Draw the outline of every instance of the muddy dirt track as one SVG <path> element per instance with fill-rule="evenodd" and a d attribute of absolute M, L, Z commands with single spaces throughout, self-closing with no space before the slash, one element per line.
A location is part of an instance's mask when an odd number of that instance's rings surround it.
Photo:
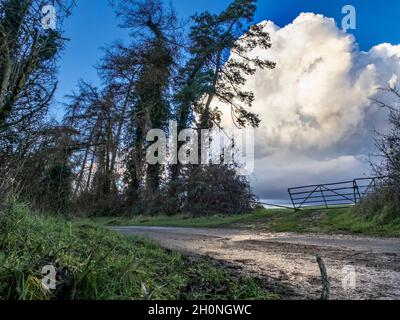
<path fill-rule="evenodd" d="M 268 233 L 228 229 L 161 228 L 155 227 L 115 227 L 114 230 L 129 235 L 143 236 L 157 241 L 165 248 L 178 250 L 184 253 L 208 256 L 219 261 L 227 268 L 252 275 L 263 280 L 267 287 L 279 294 L 285 299 L 318 299 L 321 293 L 321 284 L 319 268 L 315 258 L 318 253 L 323 257 L 330 277 L 332 299 L 393 299 L 400 300 L 400 239 L 382 239 L 367 237 L 358 237 L 339 235 L 317 235 L 313 234 L 303 235 L 288 233 Z M 355 289 L 350 283 L 355 269 Z M 343 286 L 343 279 L 350 279 L 346 282 L 351 285 Z"/>

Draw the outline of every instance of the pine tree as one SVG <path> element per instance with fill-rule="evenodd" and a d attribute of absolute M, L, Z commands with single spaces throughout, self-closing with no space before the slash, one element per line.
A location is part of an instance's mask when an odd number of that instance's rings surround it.
<path fill-rule="evenodd" d="M 199 120 L 196 125 L 198 129 L 210 129 L 214 127 L 221 128 L 221 112 L 217 104 L 228 104 L 231 108 L 231 113 L 234 124 L 241 128 L 248 126 L 257 127 L 260 122 L 259 116 L 249 110 L 254 100 L 254 93 L 242 90 L 246 80 L 246 76 L 254 74 L 258 68 L 275 68 L 275 63 L 250 55 L 254 48 L 268 49 L 271 47 L 269 35 L 258 25 L 247 26 L 253 22 L 256 6 L 256 0 L 234 0 L 225 11 L 218 15 L 205 12 L 193 17 L 194 24 L 191 28 L 190 39 L 190 59 L 180 74 L 184 75 L 179 82 L 179 89 L 175 97 L 177 108 L 178 131 L 183 129 L 193 124 L 196 115 Z M 170 197 L 175 198 L 176 205 L 171 210 L 176 211 L 182 206 L 179 202 L 181 198 L 179 193 L 185 192 L 178 186 L 183 183 L 181 178 L 182 170 L 181 166 L 176 165 L 171 168 L 171 186 Z M 180 181 L 177 186 L 176 181 Z"/>

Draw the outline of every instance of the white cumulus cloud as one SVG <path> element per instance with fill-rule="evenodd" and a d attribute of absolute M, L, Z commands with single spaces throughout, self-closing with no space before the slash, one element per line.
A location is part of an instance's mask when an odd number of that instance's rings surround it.
<path fill-rule="evenodd" d="M 359 51 L 355 38 L 339 29 L 333 19 L 311 13 L 302 13 L 290 24 L 281 29 L 272 22 L 263 22 L 264 27 L 270 34 L 273 47 L 266 51 L 259 49 L 254 50 L 254 55 L 276 62 L 277 66 L 275 70 L 259 70 L 255 75 L 248 78 L 246 89 L 254 91 L 256 100 L 251 111 L 259 114 L 262 120 L 260 128 L 256 130 L 256 168 L 253 178 L 255 190 L 260 197 L 277 197 L 289 187 L 297 184 L 320 183 L 343 179 L 351 179 L 368 172 L 369 168 L 366 158 L 373 149 L 373 130 L 385 128 L 386 113 L 370 100 L 379 94 L 380 88 L 399 83 L 400 69 L 400 45 L 382 44 L 374 47 L 368 52 Z"/>

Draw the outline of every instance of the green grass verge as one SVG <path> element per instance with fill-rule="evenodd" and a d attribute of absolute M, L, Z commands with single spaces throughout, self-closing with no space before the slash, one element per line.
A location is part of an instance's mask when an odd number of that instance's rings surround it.
<path fill-rule="evenodd" d="M 367 219 L 355 214 L 353 208 L 349 208 L 338 208 L 329 210 L 321 209 L 311 209 L 300 211 L 288 210 L 260 209 L 248 214 L 244 214 L 232 216 L 221 216 L 199 217 L 177 216 L 170 217 L 164 216 L 149 217 L 115 218 L 98 218 L 91 220 L 99 224 L 111 226 L 123 225 L 126 226 L 143 226 L 198 227 L 213 228 L 218 227 L 243 228 L 274 232 L 294 232 L 305 233 L 309 232 L 318 233 L 333 233 L 356 234 L 387 236 L 400 236 L 400 219 L 382 222 L 378 219 Z"/>
<path fill-rule="evenodd" d="M 176 252 L 163 249 L 154 243 L 140 238 L 125 237 L 99 226 L 82 221 L 69 221 L 63 218 L 45 217 L 32 214 L 25 206 L 13 202 L 0 205 L 0 299 L 25 300 L 75 299 L 94 300 L 110 299 L 115 300 L 146 299 L 267 299 L 278 298 L 264 289 L 259 282 L 249 277 L 235 276 L 226 272 L 212 261 L 207 259 L 188 258 Z M 41 273 L 42 267 L 51 264 L 65 270 L 56 290 L 50 291 L 44 289 L 41 283 L 43 277 Z"/>
<path fill-rule="evenodd" d="M 123 217 L 102 217 L 90 219 L 88 221 L 107 226 L 143 226 L 185 227 L 202 227 L 206 228 L 211 227 L 217 227 L 228 226 L 239 223 L 252 221 L 256 221 L 265 217 L 265 210 L 258 210 L 251 213 L 228 216 L 219 215 L 211 216 L 192 217 L 183 215 L 169 216 L 145 216 Z"/>

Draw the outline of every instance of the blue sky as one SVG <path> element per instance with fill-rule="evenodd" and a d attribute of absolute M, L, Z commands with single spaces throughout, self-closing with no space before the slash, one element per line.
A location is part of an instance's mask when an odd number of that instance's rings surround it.
<path fill-rule="evenodd" d="M 120 39 L 128 39 L 127 31 L 118 28 L 118 20 L 109 4 L 109 0 L 78 0 L 72 16 L 66 22 L 64 28 L 66 37 L 70 39 L 60 59 L 59 86 L 56 97 L 58 101 L 62 101 L 64 96 L 72 91 L 81 78 L 96 84 L 98 83 L 97 73 L 94 67 L 102 57 L 102 47 Z M 335 18 L 336 22 L 340 22 L 343 16 L 341 10 L 344 5 L 351 4 L 357 8 L 357 29 L 353 31 L 362 50 L 367 50 L 374 45 L 384 42 L 395 44 L 400 43 L 400 34 L 398 26 L 400 19 L 400 0 L 382 0 L 378 1 L 364 0 L 285 0 L 259 0 L 256 21 L 271 20 L 281 27 L 291 22 L 302 12 L 309 12 L 320 13 L 326 16 Z M 222 10 L 229 4 L 230 0 L 171 0 L 172 3 L 181 19 L 186 19 L 195 13 L 206 9 L 212 12 L 218 12 Z M 56 114 L 60 115 L 61 110 L 57 108 Z"/>

